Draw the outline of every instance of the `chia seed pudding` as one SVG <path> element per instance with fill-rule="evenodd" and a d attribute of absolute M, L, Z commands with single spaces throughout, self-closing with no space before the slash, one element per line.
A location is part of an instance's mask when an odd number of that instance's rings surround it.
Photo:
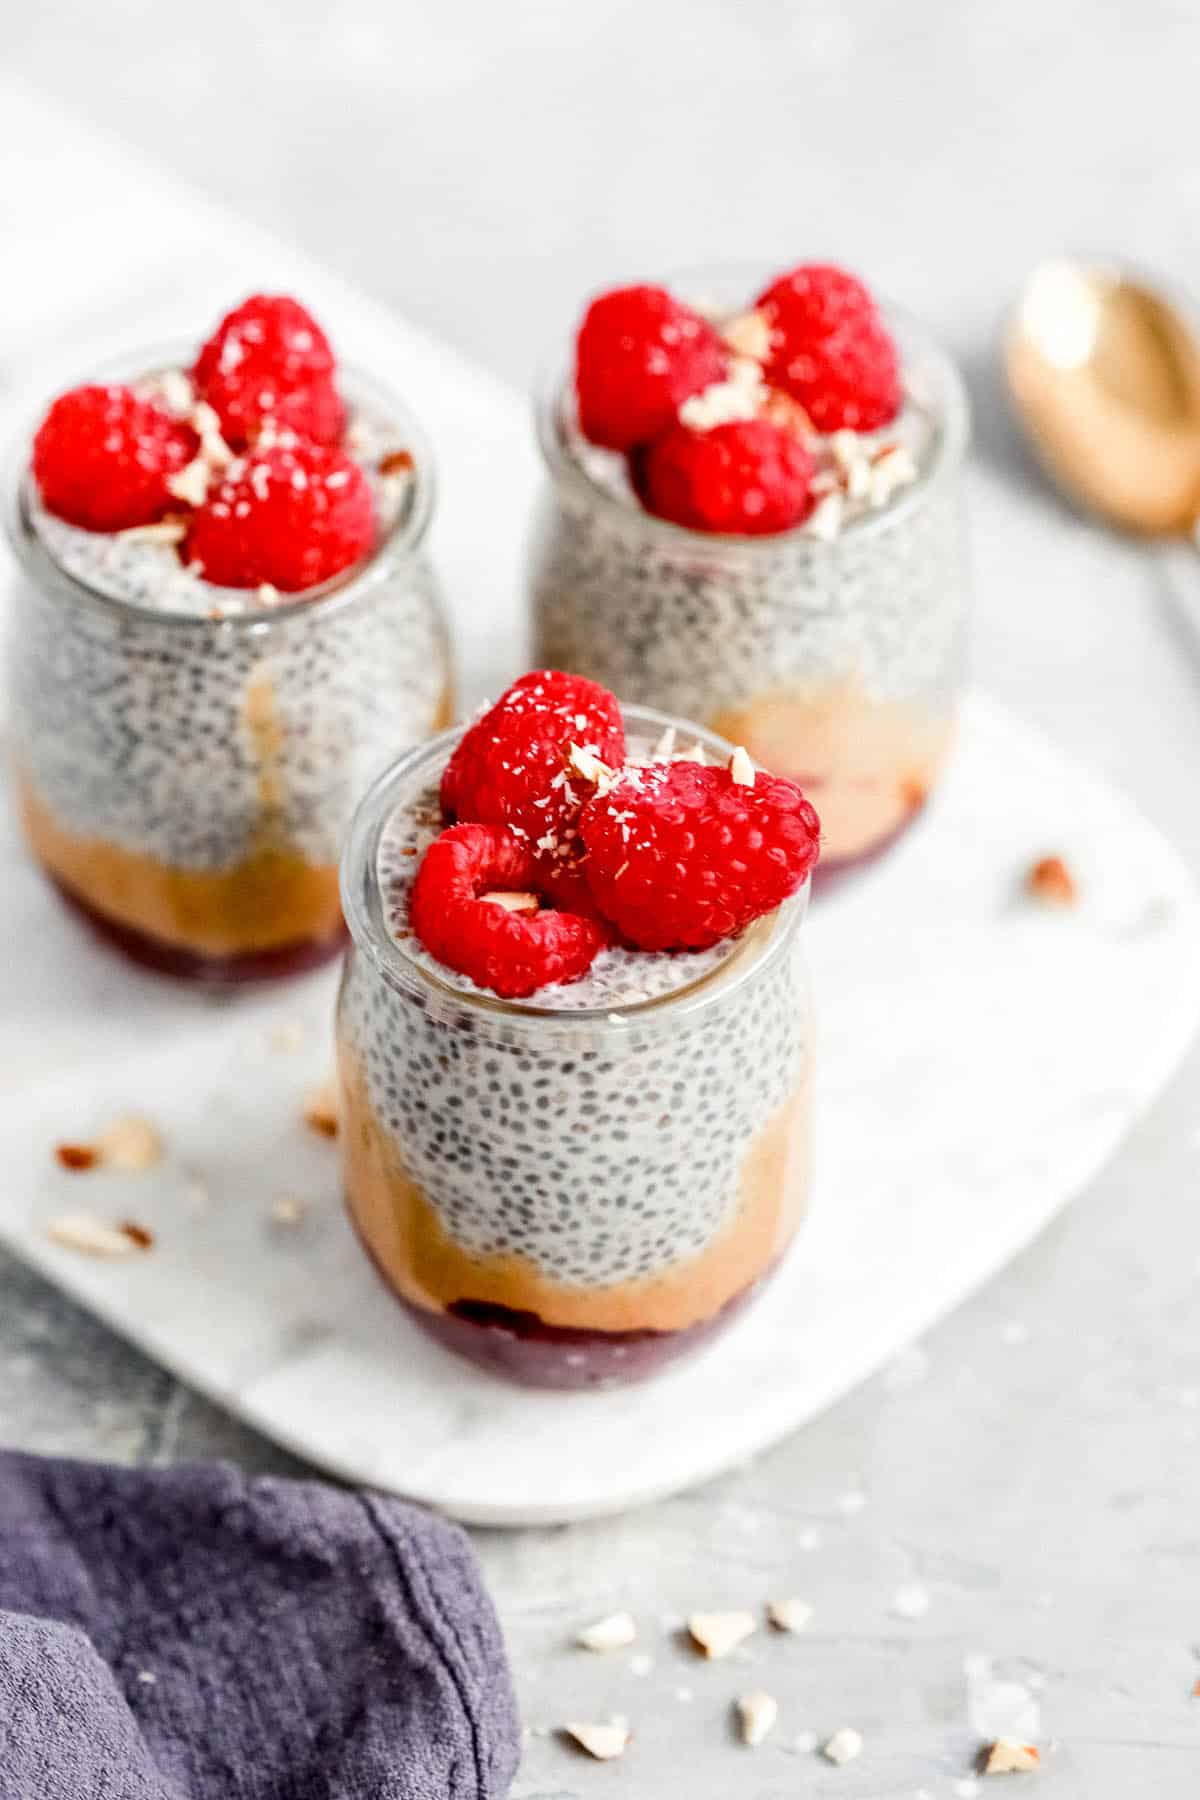
<path fill-rule="evenodd" d="M 321 586 L 292 593 L 216 586 L 180 561 L 181 527 L 170 520 L 118 532 L 87 531 L 49 512 L 40 499 L 23 444 L 9 479 L 8 527 L 20 567 L 10 617 L 7 670 L 11 738 L 20 811 L 32 851 L 60 892 L 101 937 L 140 962 L 185 977 L 229 982 L 291 974 L 339 953 L 344 940 L 336 867 L 355 802 L 389 756 L 447 724 L 453 707 L 450 650 L 437 586 L 423 545 L 434 499 L 430 449 L 411 416 L 384 390 L 344 369 L 338 374 L 350 415 L 345 447 L 367 474 L 375 502 L 376 542 L 365 558 Z M 177 410 L 191 404 L 183 357 L 168 354 L 103 372 L 101 381 L 124 381 Z"/>
<path fill-rule="evenodd" d="M 536 520 L 528 571 L 537 658 L 543 664 L 588 676 L 634 701 L 698 719 L 747 749 L 757 764 L 799 782 L 821 813 L 824 843 L 818 881 L 885 848 L 918 812 L 935 783 L 950 746 L 963 674 L 968 576 L 960 472 L 967 433 L 967 407 L 961 380 L 951 362 L 906 314 L 887 308 L 883 316 L 899 350 L 905 401 L 894 422 L 873 434 L 843 431 L 807 439 L 817 463 L 815 509 L 803 524 L 771 536 L 730 536 L 690 529 L 646 512 L 631 483 L 625 456 L 586 442 L 578 426 L 572 380 L 557 368 L 538 399 L 538 431 L 549 478 Z M 675 284 L 678 292 L 719 296 L 699 309 L 727 321 L 757 286 L 740 272 Z"/>
<path fill-rule="evenodd" d="M 460 734 L 448 733 L 405 759 L 379 781 L 358 812 L 343 864 L 343 900 L 353 940 L 342 985 L 337 1027 L 347 1208 L 380 1272 L 412 1315 L 442 1343 L 486 1367 L 529 1385 L 579 1389 L 639 1378 L 707 1338 L 756 1292 L 783 1255 L 806 1207 L 812 1031 L 800 929 L 807 888 L 736 938 L 699 953 L 603 949 L 582 980 L 541 989 L 525 1001 L 503 1001 L 431 958 L 407 927 L 407 898 L 421 852 L 438 830 L 438 781 Z M 645 755 L 671 720 L 635 707 L 624 712 L 631 757 Z M 680 723 L 679 742 L 699 741 L 714 760 L 726 763 L 732 746 Z"/>

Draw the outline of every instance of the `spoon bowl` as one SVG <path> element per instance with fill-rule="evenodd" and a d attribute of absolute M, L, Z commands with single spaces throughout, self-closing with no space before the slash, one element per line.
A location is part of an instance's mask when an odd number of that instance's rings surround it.
<path fill-rule="evenodd" d="M 1038 456 L 1057 485 L 1073 499 L 1124 528 L 1152 536 L 1190 531 L 1200 513 L 1200 318 L 1137 275 L 1114 264 L 1058 259 L 1038 265 L 1027 282 L 1010 317 L 1005 337 L 1005 363 L 1011 395 Z"/>

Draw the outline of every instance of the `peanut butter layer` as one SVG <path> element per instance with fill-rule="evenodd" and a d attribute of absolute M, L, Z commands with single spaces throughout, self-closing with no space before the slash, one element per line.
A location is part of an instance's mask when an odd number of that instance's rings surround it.
<path fill-rule="evenodd" d="M 50 814 L 26 779 L 18 780 L 18 803 L 27 839 L 36 858 L 67 890 L 94 912 L 166 944 L 216 959 L 334 938 L 342 930 L 337 865 L 310 865 L 286 849 L 264 845 L 235 867 L 211 870 L 174 868 L 100 839 L 79 837 L 62 827 Z"/>
<path fill-rule="evenodd" d="M 797 781 L 805 790 L 822 820 L 822 858 L 828 863 L 858 857 L 895 833 L 923 803 L 938 779 L 955 732 L 950 713 L 923 712 L 912 704 L 873 699 L 854 682 L 817 690 L 781 689 L 755 696 L 743 706 L 723 712 L 711 721 L 712 729 L 745 748 L 764 768 Z"/>
<path fill-rule="evenodd" d="M 516 1255 L 488 1258 L 474 1257 L 451 1239 L 424 1193 L 403 1169 L 400 1153 L 370 1108 L 360 1071 L 342 1050 L 344 1172 L 349 1212 L 386 1278 L 407 1300 L 427 1310 L 443 1311 L 456 1301 L 471 1300 L 534 1313 L 547 1325 L 609 1331 L 682 1330 L 712 1317 L 772 1266 L 793 1235 L 806 1207 L 809 1175 L 809 1082 L 807 1073 L 751 1146 L 742 1168 L 737 1209 L 728 1227 L 700 1254 L 646 1280 L 596 1287 L 568 1287 L 546 1279 L 529 1260 Z"/>

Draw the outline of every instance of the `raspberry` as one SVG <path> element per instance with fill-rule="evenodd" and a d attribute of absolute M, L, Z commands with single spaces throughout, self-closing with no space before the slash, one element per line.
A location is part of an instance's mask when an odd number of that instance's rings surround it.
<path fill-rule="evenodd" d="M 751 787 L 735 781 L 729 771 L 681 761 L 627 769 L 608 793 L 593 799 L 581 815 L 580 830 L 588 854 L 584 867 L 598 907 L 629 941 L 646 950 L 696 949 L 711 946 L 774 909 L 800 886 L 819 855 L 819 821 L 796 783 L 759 772 Z"/>
<path fill-rule="evenodd" d="M 569 766 L 569 746 L 591 747 L 608 767 L 619 767 L 624 761 L 624 730 L 617 702 L 607 690 L 581 677 L 546 670 L 530 672 L 511 685 L 490 710 L 465 733 L 445 769 L 440 789 L 444 811 L 456 818 L 506 826 L 540 855 L 555 861 L 568 857 L 575 841 L 578 814 L 595 787 Z"/>
<path fill-rule="evenodd" d="M 321 584 L 354 563 L 370 549 L 375 534 L 374 503 L 367 479 L 359 465 L 341 451 L 311 444 L 280 444 L 229 464 L 222 481 L 193 516 L 183 548 L 184 560 L 199 562 L 204 579 L 214 584 L 240 588 L 268 584 L 290 593 Z"/>
<path fill-rule="evenodd" d="M 153 522 L 180 504 L 167 490 L 167 479 L 185 466 L 198 451 L 197 435 L 162 409 L 125 387 L 87 385 L 71 390 L 54 401 L 33 440 L 32 469 L 46 507 L 61 518 L 89 530 L 108 532 Z"/>
<path fill-rule="evenodd" d="M 438 960 L 505 998 L 521 998 L 548 984 L 570 982 L 584 975 L 607 938 L 596 920 L 556 909 L 512 910 L 483 896 L 497 892 L 529 903 L 537 896 L 537 866 L 528 848 L 500 826 L 472 823 L 449 827 L 429 846 L 418 870 L 410 898 L 410 923 L 421 943 Z"/>
<path fill-rule="evenodd" d="M 658 436 L 672 424 L 682 401 L 724 377 L 728 356 L 716 332 L 701 315 L 676 301 L 666 290 L 653 286 L 634 286 L 600 295 L 587 309 L 577 340 L 576 377 L 580 427 L 590 442 L 624 451 Z"/>
<path fill-rule="evenodd" d="M 765 418 L 725 423 L 700 432 L 678 423 L 631 459 L 631 473 L 638 495 L 649 512 L 681 525 L 707 532 L 758 535 L 780 532 L 802 522 L 814 505 L 810 484 L 815 467 L 811 454 L 795 433 Z"/>
<path fill-rule="evenodd" d="M 867 288 L 853 276 L 830 265 L 802 265 L 772 282 L 755 304 L 769 322 L 772 347 L 766 370 L 768 381 L 792 395 L 804 407 L 817 430 L 825 434 L 844 427 L 864 432 L 880 428 L 896 416 L 902 400 L 896 347 Z"/>
<path fill-rule="evenodd" d="M 192 372 L 197 392 L 217 413 L 226 441 L 238 448 L 252 442 L 266 420 L 318 443 L 337 443 L 345 426 L 345 411 L 334 382 L 335 358 L 325 333 L 304 307 L 290 297 L 254 295 L 227 315 L 201 349 Z"/>

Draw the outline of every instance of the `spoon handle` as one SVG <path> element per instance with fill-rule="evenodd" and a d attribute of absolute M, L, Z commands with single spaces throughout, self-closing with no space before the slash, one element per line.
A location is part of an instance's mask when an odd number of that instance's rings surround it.
<path fill-rule="evenodd" d="M 1200 660 L 1200 542 L 1195 539 L 1181 539 L 1164 544 L 1156 551 L 1156 558 L 1173 618 L 1186 636 L 1189 650 Z"/>

